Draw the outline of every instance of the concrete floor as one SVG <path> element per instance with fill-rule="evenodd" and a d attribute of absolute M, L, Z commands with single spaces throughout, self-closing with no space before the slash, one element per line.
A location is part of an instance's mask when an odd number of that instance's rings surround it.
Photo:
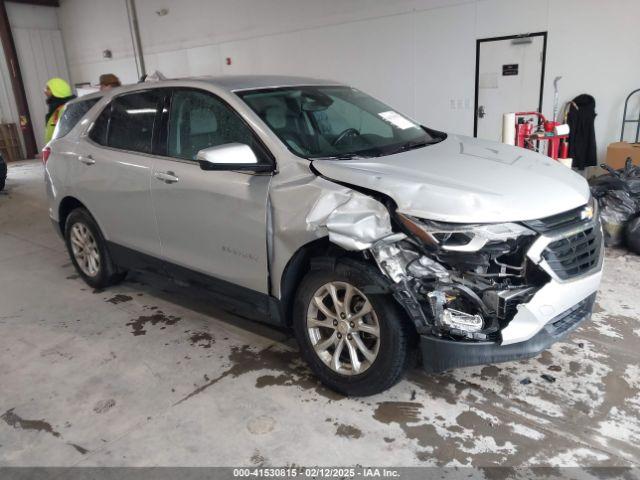
<path fill-rule="evenodd" d="M 640 369 L 637 343 L 640 339 L 640 258 L 620 251 L 607 253 L 606 272 L 594 319 L 537 359 L 492 366 L 469 368 L 430 377 L 415 370 L 389 392 L 363 399 L 342 398 L 320 386 L 298 357 L 293 343 L 285 334 L 231 316 L 169 284 L 161 285 L 138 275 L 110 291 L 94 292 L 76 276 L 61 242 L 54 233 L 47 217 L 41 165 L 35 161 L 10 165 L 7 191 L 0 194 L 0 465 L 94 466 L 381 465 L 499 465 L 603 466 L 638 465 L 640 457 Z"/>

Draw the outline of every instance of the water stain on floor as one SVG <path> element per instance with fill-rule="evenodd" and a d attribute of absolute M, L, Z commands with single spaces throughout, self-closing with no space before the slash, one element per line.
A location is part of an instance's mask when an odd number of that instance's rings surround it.
<path fill-rule="evenodd" d="M 232 347 L 228 360 L 231 364 L 230 368 L 197 388 L 173 405 L 177 405 L 199 394 L 227 377 L 236 378 L 247 373 L 266 370 L 276 370 L 278 374 L 266 374 L 259 377 L 256 381 L 256 387 L 261 388 L 269 386 L 296 386 L 305 390 L 312 390 L 330 401 L 343 399 L 344 397 L 321 384 L 302 360 L 298 352 L 281 349 L 273 345 L 261 350 L 254 350 L 248 345 L 240 347 Z"/>
<path fill-rule="evenodd" d="M 54 430 L 51 424 L 42 419 L 38 420 L 34 420 L 24 419 L 14 412 L 14 408 L 8 410 L 0 416 L 1 419 L 10 426 L 16 429 L 31 430 L 48 433 L 56 437 L 61 437 L 60 433 Z"/>
<path fill-rule="evenodd" d="M 84 455 L 88 453 L 89 451 L 89 450 L 79 445 L 73 443 L 69 443 L 67 444 L 73 447 L 73 448 L 81 454 Z"/>
<path fill-rule="evenodd" d="M 362 431 L 358 428 L 354 426 L 345 424 L 338 424 L 336 431 L 336 435 L 341 437 L 357 439 L 362 437 L 363 435 Z"/>
<path fill-rule="evenodd" d="M 259 450 L 255 450 L 250 460 L 252 464 L 256 466 L 263 466 L 266 460 L 261 454 Z"/>
<path fill-rule="evenodd" d="M 423 407 L 422 403 L 412 402 L 404 402 L 386 401 L 378 404 L 378 405 L 374 412 L 374 418 L 383 423 L 389 424 L 393 422 L 402 423 L 408 423 L 415 422 L 420 420 L 420 412 Z"/>
<path fill-rule="evenodd" d="M 165 314 L 161 311 L 157 311 L 157 313 L 150 315 L 143 315 L 131 320 L 126 325 L 132 327 L 132 334 L 135 336 L 145 335 L 146 331 L 145 328 L 147 324 L 154 326 L 160 324 L 164 325 L 160 329 L 164 329 L 168 326 L 174 325 L 181 320 L 181 317 L 174 316 Z"/>
<path fill-rule="evenodd" d="M 106 300 L 106 302 L 116 305 L 118 304 L 127 302 L 132 300 L 133 298 L 130 296 L 122 294 L 116 294 L 116 295 Z"/>
<path fill-rule="evenodd" d="M 189 338 L 190 344 L 193 346 L 198 346 L 202 348 L 209 349 L 215 343 L 215 339 L 210 333 L 201 331 L 197 331 L 195 332 L 191 332 Z M 189 333 L 188 331 L 185 333 Z"/>
<path fill-rule="evenodd" d="M 116 401 L 114 399 L 110 398 L 111 399 L 101 400 L 99 401 L 94 405 L 93 410 L 95 413 L 100 414 L 106 413 L 108 411 L 116 405 Z"/>

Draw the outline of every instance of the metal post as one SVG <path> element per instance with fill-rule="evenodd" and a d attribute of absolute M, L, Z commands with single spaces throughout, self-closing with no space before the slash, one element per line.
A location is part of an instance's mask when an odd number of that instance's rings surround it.
<path fill-rule="evenodd" d="M 146 74 L 139 28 L 135 3 L 135 0 L 126 0 L 127 11 L 134 53 L 138 78 L 140 78 Z"/>

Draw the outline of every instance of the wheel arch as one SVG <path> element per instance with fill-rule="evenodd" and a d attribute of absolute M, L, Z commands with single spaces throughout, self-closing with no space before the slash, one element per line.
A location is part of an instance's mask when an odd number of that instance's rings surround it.
<path fill-rule="evenodd" d="M 58 210 L 58 221 L 60 232 L 64 235 L 66 221 L 70 213 L 74 210 L 78 208 L 83 208 L 88 211 L 87 207 L 79 200 L 72 196 L 67 196 L 62 199 L 59 205 Z"/>
<path fill-rule="evenodd" d="M 364 256 L 362 251 L 349 251 L 331 242 L 327 236 L 306 243 L 295 252 L 289 260 L 283 272 L 280 282 L 280 303 L 285 326 L 292 326 L 292 312 L 296 294 L 300 283 L 305 275 L 311 270 L 318 269 L 334 269 L 339 260 L 346 258 L 355 259 L 364 263 L 370 263 Z"/>

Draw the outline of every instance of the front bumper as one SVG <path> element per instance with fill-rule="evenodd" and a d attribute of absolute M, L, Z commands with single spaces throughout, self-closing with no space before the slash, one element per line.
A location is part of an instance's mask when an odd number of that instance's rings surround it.
<path fill-rule="evenodd" d="M 527 341 L 507 344 L 500 344 L 492 342 L 467 342 L 444 339 L 426 335 L 422 335 L 420 340 L 423 368 L 427 373 L 437 373 L 456 368 L 505 362 L 532 357 L 536 356 L 575 329 L 583 322 L 590 319 L 597 293 L 593 293 L 580 302 L 549 321 L 540 331 Z"/>

